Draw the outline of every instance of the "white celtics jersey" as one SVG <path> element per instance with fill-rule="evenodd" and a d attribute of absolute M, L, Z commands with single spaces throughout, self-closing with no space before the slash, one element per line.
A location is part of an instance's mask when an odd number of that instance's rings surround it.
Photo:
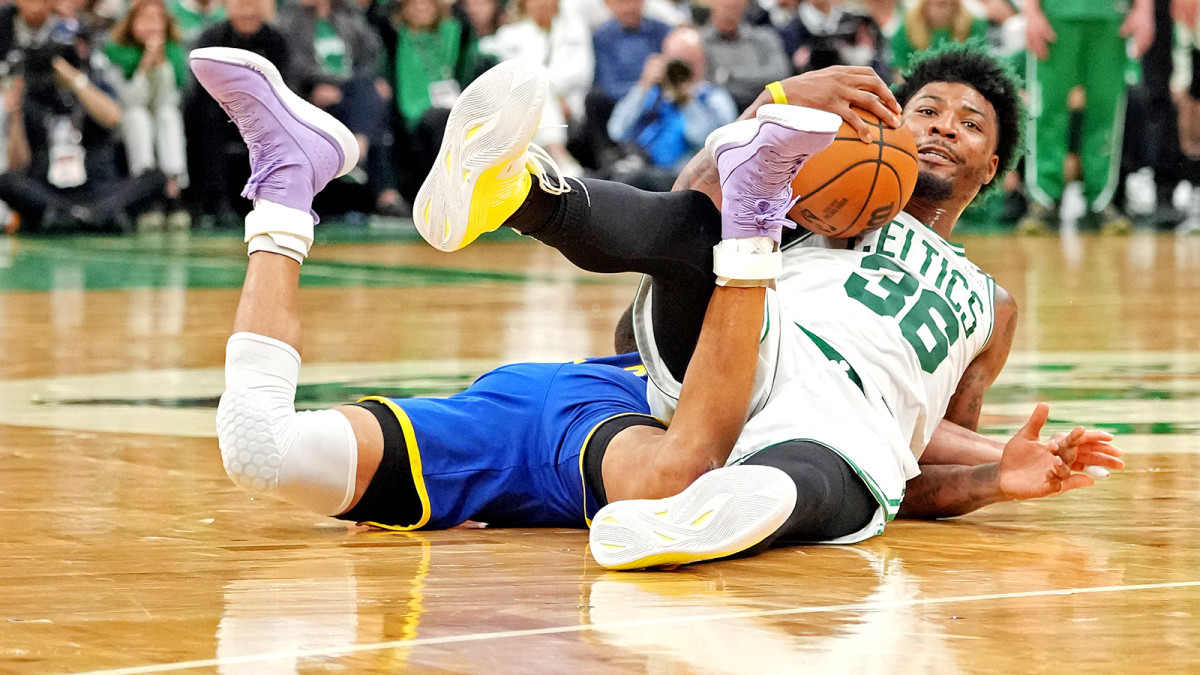
<path fill-rule="evenodd" d="M 788 440 L 814 440 L 838 452 L 866 482 L 882 505 L 878 518 L 860 534 L 839 540 L 842 544 L 878 534 L 898 510 L 906 481 L 919 473 L 917 462 L 949 403 L 967 366 L 987 346 L 993 327 L 994 282 L 967 259 L 962 251 L 904 212 L 890 224 L 855 241 L 851 249 L 830 249 L 828 240 L 814 236 L 791 245 L 784 251 L 784 271 L 774 292 L 768 293 L 751 416 L 728 462 L 738 463 L 760 450 Z M 681 388 L 658 358 L 652 329 L 650 284 L 644 283 L 635 302 L 634 327 L 649 376 L 648 397 L 654 415 L 670 420 Z"/>
<path fill-rule="evenodd" d="M 826 240 L 815 236 L 799 242 L 785 252 L 785 269 L 777 284 L 784 318 L 821 338 L 841 354 L 862 379 L 874 385 L 905 434 L 914 457 L 919 458 L 946 409 L 968 364 L 988 345 L 994 326 L 994 281 L 966 258 L 964 251 L 904 212 L 889 224 L 858 239 L 851 250 L 825 249 Z"/>

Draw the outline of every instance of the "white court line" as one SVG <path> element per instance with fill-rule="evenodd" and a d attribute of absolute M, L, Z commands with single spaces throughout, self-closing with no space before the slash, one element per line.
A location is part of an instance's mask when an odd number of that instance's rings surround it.
<path fill-rule="evenodd" d="M 431 638 L 421 638 L 345 646 L 314 650 L 300 650 L 215 659 L 197 660 L 91 672 L 95 675 L 131 675 L 260 662 L 283 659 L 293 660 L 303 658 L 336 656 L 357 653 L 427 645 L 438 645 L 590 631 L 598 629 L 633 628 L 656 625 L 713 621 L 747 618 L 845 612 L 1008 599 L 1192 587 L 1200 587 L 1200 580 L 1150 584 L 1059 589 L 995 594 L 869 602 L 827 606 L 725 613 L 696 616 L 620 621 L 601 624 L 586 624 L 548 628 L 493 632 Z"/>

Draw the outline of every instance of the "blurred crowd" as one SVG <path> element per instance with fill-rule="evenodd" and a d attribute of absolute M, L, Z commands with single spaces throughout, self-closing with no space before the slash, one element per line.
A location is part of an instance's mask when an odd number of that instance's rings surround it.
<path fill-rule="evenodd" d="M 946 42 L 974 41 L 1007 60 L 1027 81 L 1026 157 L 979 206 L 982 218 L 1030 232 L 1055 231 L 1071 183 L 1085 206 L 1079 227 L 1121 232 L 1132 228 L 1131 199 L 1148 227 L 1200 227 L 1200 146 L 1200 83 L 1191 83 L 1198 62 L 1196 0 L 510 0 L 141 0 L 14 0 L 0 4 L 0 144 L 0 226 L 9 231 L 119 231 L 235 227 L 250 205 L 238 195 L 250 172 L 245 149 L 223 112 L 195 83 L 186 64 L 190 49 L 220 45 L 251 50 L 274 62 L 294 90 L 347 125 L 361 144 L 361 164 L 320 194 L 316 210 L 326 216 L 405 215 L 434 158 L 454 100 L 473 79 L 500 60 L 518 57 L 545 63 L 553 87 L 536 138 L 565 174 L 598 176 L 653 190 L 669 190 L 681 168 L 712 130 L 731 121 L 773 80 L 833 65 L 868 66 L 889 83 L 899 80 L 917 53 Z"/>

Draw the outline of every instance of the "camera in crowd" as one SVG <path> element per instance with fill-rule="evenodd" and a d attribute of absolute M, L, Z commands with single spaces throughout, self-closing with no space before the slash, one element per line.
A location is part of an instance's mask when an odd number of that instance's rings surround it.
<path fill-rule="evenodd" d="M 46 106 L 51 112 L 64 113 L 71 109 L 74 101 L 70 92 L 63 90 L 56 81 L 53 65 L 55 59 L 61 58 L 76 68 L 85 67 L 78 43 L 79 30 L 78 21 L 60 21 L 51 31 L 46 41 L 36 46 L 11 50 L 0 64 L 0 79 L 5 87 L 16 77 L 23 77 L 26 99 Z"/>
<path fill-rule="evenodd" d="M 675 58 L 668 61 L 665 66 L 662 86 L 666 96 L 677 103 L 683 103 L 690 99 L 691 93 L 689 89 L 689 84 L 693 78 L 693 72 L 691 67 L 684 59 Z"/>

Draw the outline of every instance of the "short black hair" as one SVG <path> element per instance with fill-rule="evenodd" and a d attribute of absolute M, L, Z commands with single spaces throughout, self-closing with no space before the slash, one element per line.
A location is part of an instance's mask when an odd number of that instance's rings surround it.
<path fill-rule="evenodd" d="M 997 117 L 998 131 L 996 152 L 999 162 L 997 176 L 1002 175 L 1010 166 L 1016 156 L 1025 114 L 1019 92 L 1019 80 L 1007 66 L 989 53 L 983 43 L 974 40 L 966 43 L 947 43 L 918 55 L 913 67 L 905 75 L 904 81 L 895 88 L 893 93 L 902 107 L 906 106 L 913 96 L 926 85 L 935 82 L 953 82 L 965 84 L 978 92 L 992 105 Z"/>

